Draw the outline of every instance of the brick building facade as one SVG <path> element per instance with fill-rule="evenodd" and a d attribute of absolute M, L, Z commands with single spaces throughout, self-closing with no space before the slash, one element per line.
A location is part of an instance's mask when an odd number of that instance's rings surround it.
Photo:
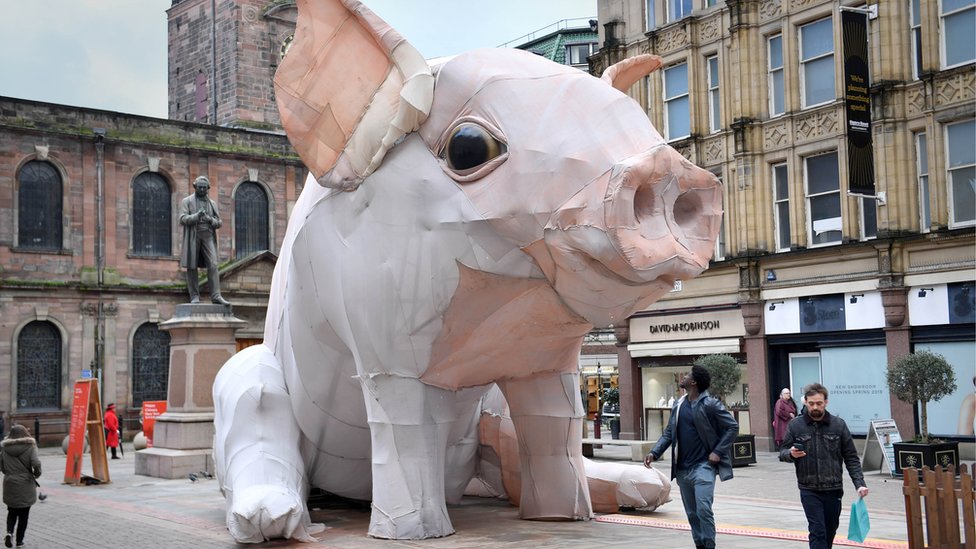
<path fill-rule="evenodd" d="M 281 51 L 280 37 L 294 33 L 294 2 L 175 0 L 169 12 L 171 120 L 167 120 L 0 97 L 0 414 L 8 428 L 13 420 L 32 427 L 38 419 L 44 443 L 60 442 L 67 430 L 72 383 L 90 369 L 102 379 L 102 403 L 116 402 L 127 422 L 124 428 L 136 431 L 139 402 L 164 397 L 168 370 L 168 337 L 157 325 L 172 316 L 175 305 L 188 301 L 183 271 L 178 265 L 183 232 L 178 220 L 179 200 L 193 192 L 191 182 L 198 175 L 207 175 L 224 224 L 217 232 L 223 295 L 233 303 L 235 315 L 249 322 L 237 335 L 240 347 L 261 339 L 270 278 L 290 212 L 308 172 L 278 127 L 271 80 Z M 219 59 L 216 104 L 208 75 L 202 95 L 197 96 L 196 74 L 212 75 L 212 58 Z M 216 41 L 209 9 L 217 5 Z M 207 45 L 217 42 L 218 54 L 210 57 Z M 203 103 L 203 117 L 196 116 L 197 98 Z M 209 125 L 215 104 L 217 125 Z"/>

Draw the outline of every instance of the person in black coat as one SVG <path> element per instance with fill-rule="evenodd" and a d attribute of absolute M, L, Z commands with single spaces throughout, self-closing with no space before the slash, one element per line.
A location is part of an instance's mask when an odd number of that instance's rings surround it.
<path fill-rule="evenodd" d="M 839 524 L 843 492 L 843 465 L 846 469 L 860 497 L 866 497 L 869 491 L 865 483 L 860 461 L 850 432 L 844 420 L 826 411 L 828 390 L 818 382 L 805 387 L 804 398 L 807 412 L 789 422 L 780 453 L 780 461 L 794 463 L 801 501 L 808 523 L 810 549 L 830 549 Z"/>
<path fill-rule="evenodd" d="M 37 500 L 37 479 L 41 474 L 41 463 L 38 456 L 36 442 L 22 425 L 14 424 L 6 438 L 0 444 L 2 448 L 0 455 L 0 470 L 3 474 L 3 502 L 8 508 L 4 541 L 5 547 L 11 547 L 16 525 L 16 547 L 23 547 L 30 508 Z"/>

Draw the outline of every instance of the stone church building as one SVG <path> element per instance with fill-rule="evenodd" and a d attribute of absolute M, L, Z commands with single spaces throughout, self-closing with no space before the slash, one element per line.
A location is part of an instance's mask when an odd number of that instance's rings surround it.
<path fill-rule="evenodd" d="M 249 324 L 237 333 L 240 348 L 261 340 L 267 291 L 289 212 L 308 173 L 279 127 L 271 81 L 295 28 L 295 2 L 259 0 L 173 0 L 168 16 L 169 56 L 169 120 L 0 97 L 0 414 L 7 429 L 14 421 L 39 430 L 43 443 L 60 442 L 67 432 L 74 381 L 90 373 L 101 379 L 102 403 L 117 403 L 127 432 L 139 431 L 138 414 L 142 401 L 166 399 L 169 335 L 158 326 L 173 315 L 175 305 L 188 301 L 183 271 L 179 265 L 182 230 L 178 220 L 179 200 L 193 192 L 191 182 L 199 175 L 207 176 L 224 225 L 217 233 L 223 295 L 234 304 L 234 314 Z"/>

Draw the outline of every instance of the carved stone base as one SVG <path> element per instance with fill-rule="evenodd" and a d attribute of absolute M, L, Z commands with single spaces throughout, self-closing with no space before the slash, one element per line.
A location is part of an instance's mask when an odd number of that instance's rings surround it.
<path fill-rule="evenodd" d="M 173 413 L 167 412 L 157 417 L 154 429 L 154 447 L 178 450 L 187 450 L 208 449 L 212 447 L 214 434 L 213 413 Z"/>
<path fill-rule="evenodd" d="M 171 479 L 185 477 L 192 473 L 198 473 L 202 471 L 213 473 L 214 465 L 212 454 L 212 443 L 214 434 L 213 413 L 173 413 L 167 412 L 156 419 L 154 430 L 154 447 L 141 450 L 136 453 L 135 474 Z"/>
<path fill-rule="evenodd" d="M 184 478 L 191 473 L 214 472 L 212 446 L 214 437 L 212 387 L 217 372 L 236 351 L 234 332 L 247 323 L 232 316 L 232 308 L 228 305 L 200 304 L 177 304 L 175 317 L 163 323 L 159 326 L 170 333 L 170 367 L 167 400 L 167 411 L 155 420 L 153 447 L 137 451 L 135 473 L 161 478 Z"/>
<path fill-rule="evenodd" d="M 136 452 L 135 474 L 167 479 L 187 478 L 190 473 L 199 474 L 202 470 L 214 474 L 215 468 L 211 449 L 185 450 L 177 450 L 153 447 Z"/>

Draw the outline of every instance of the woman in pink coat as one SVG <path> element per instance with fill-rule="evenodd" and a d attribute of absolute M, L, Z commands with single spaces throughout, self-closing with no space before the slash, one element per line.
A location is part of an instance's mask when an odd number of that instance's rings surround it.
<path fill-rule="evenodd" d="M 120 443 L 119 436 L 119 421 L 115 409 L 115 404 L 108 404 L 104 418 L 104 425 L 106 432 L 106 444 L 111 450 L 111 459 L 119 459 L 117 455 L 117 449 Z"/>
<path fill-rule="evenodd" d="M 797 408 L 795 403 L 791 397 L 791 392 L 789 388 L 783 388 L 777 401 L 774 408 L 774 417 L 773 421 L 775 446 L 779 450 L 785 436 L 789 422 L 797 416 Z"/>

